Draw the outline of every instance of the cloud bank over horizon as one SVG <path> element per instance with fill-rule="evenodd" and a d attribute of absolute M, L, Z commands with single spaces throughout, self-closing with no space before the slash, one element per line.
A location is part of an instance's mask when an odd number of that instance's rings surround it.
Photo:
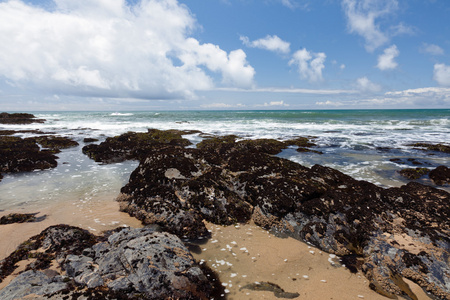
<path fill-rule="evenodd" d="M 253 84 L 254 68 L 247 62 L 245 52 L 240 49 L 226 52 L 217 45 L 200 42 L 189 35 L 197 28 L 197 21 L 186 6 L 175 1 L 144 0 L 132 5 L 122 0 L 83 0 L 79 1 L 63 0 L 54 0 L 55 8 L 50 11 L 15 0 L 0 3 L 0 50 L 0 74 L 13 85 L 25 87 L 33 86 L 57 93 L 82 96 L 129 97 L 148 99 L 193 98 L 196 90 L 209 90 L 217 85 L 234 86 L 242 88 L 250 88 Z"/>

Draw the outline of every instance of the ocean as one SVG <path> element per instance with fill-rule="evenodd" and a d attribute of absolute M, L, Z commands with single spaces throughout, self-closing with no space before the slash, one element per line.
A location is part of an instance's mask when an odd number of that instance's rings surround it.
<path fill-rule="evenodd" d="M 0 129 L 24 130 L 35 129 L 69 137 L 79 142 L 80 146 L 64 150 L 58 154 L 58 167 L 48 170 L 17 174 L 6 174 L 0 185 L 0 210 L 36 210 L 55 203 L 69 203 L 75 207 L 81 207 L 99 199 L 113 199 L 118 195 L 120 188 L 128 182 L 129 176 L 139 163 L 135 161 L 130 161 L 107 165 L 96 163 L 82 153 L 83 138 L 97 138 L 100 142 L 111 136 L 115 136 L 129 131 L 144 132 L 149 128 L 162 129 L 199 130 L 205 133 L 219 135 L 233 134 L 246 139 L 269 138 L 283 140 L 301 136 L 309 137 L 318 145 L 314 149 L 324 154 L 310 152 L 298 153 L 294 146 L 277 155 L 309 167 L 315 164 L 325 165 L 339 170 L 357 179 L 365 180 L 384 187 L 401 186 L 409 181 L 397 174 L 400 169 L 411 167 L 424 167 L 432 169 L 440 165 L 450 166 L 449 154 L 425 151 L 409 146 L 419 142 L 450 145 L 450 108 L 440 110 L 368 110 L 248 111 L 199 111 L 109 112 L 31 112 L 38 118 L 48 120 L 43 124 L 17 125 L 0 125 Z M 197 134 L 185 136 L 195 144 L 203 139 Z M 428 184 L 427 179 L 422 179 L 422 183 Z M 25 138 L 31 134 L 19 134 Z M 447 185 L 443 189 L 450 190 Z"/>

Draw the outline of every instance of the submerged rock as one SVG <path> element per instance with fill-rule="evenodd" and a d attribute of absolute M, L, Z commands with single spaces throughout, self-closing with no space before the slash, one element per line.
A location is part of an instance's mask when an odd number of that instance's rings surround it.
<path fill-rule="evenodd" d="M 292 299 L 297 298 L 301 295 L 297 292 L 293 293 L 289 292 L 285 292 L 279 285 L 269 282 L 254 282 L 256 283 L 251 283 L 244 286 L 240 288 L 240 290 L 244 289 L 248 289 L 258 291 L 268 291 L 273 292 L 275 297 L 279 298 Z"/>
<path fill-rule="evenodd" d="M 23 272 L 0 291 L 0 298 L 5 300 L 21 298 L 30 295 L 40 296 L 44 299 L 59 299 L 66 297 L 73 299 L 210 299 L 222 291 L 220 283 L 211 270 L 198 265 L 188 250 L 178 237 L 152 228 L 130 229 L 117 230 L 109 236 L 97 237 L 79 228 L 63 225 L 57 225 L 49 228 L 23 244 L 12 254 L 0 263 L 1 271 L 0 282 L 14 271 L 14 266 L 18 261 L 38 257 L 37 261 L 30 263 Z M 37 263 L 40 257 L 46 257 L 47 264 Z"/>
<path fill-rule="evenodd" d="M 0 225 L 3 225 L 16 223 L 37 222 L 44 220 L 46 216 L 45 215 L 41 217 L 37 218 L 36 216 L 38 213 L 23 214 L 21 213 L 11 213 L 11 214 L 4 216 L 0 218 Z"/>
<path fill-rule="evenodd" d="M 343 256 L 353 256 L 355 264 L 349 267 L 363 271 L 371 283 L 371 287 L 382 294 L 414 298 L 401 278 L 409 278 L 437 297 L 450 298 L 449 286 L 450 224 L 450 193 L 413 182 L 399 188 L 384 189 L 368 182 L 356 180 L 336 170 L 318 165 L 308 168 L 288 160 L 272 156 L 283 146 L 271 140 L 239 141 L 233 136 L 206 140 L 198 145 L 198 149 L 186 149 L 179 147 L 170 147 L 148 151 L 138 167 L 131 175 L 129 183 L 123 187 L 119 199 L 121 209 L 138 218 L 145 224 L 157 224 L 166 230 L 179 236 L 193 238 L 208 235 L 202 220 L 225 225 L 252 220 L 258 225 L 282 235 L 286 235 L 308 242 L 325 251 Z"/>

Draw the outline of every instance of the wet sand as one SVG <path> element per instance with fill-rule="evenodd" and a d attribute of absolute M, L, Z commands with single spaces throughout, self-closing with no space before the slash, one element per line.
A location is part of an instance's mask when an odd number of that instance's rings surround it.
<path fill-rule="evenodd" d="M 227 293 L 227 299 L 233 300 L 244 299 L 280 299 L 275 297 L 273 292 L 252 290 L 244 287 L 255 282 L 269 282 L 279 285 L 285 292 L 294 293 L 299 293 L 298 299 L 318 300 L 329 299 L 388 299 L 372 291 L 367 280 L 361 273 L 353 274 L 348 270 L 340 265 L 338 259 L 307 244 L 291 238 L 279 238 L 253 224 L 223 227 L 208 223 L 208 227 L 213 237 L 204 244 L 200 245 L 201 253 L 193 253 L 197 260 L 206 263 L 218 273 Z M 420 299 L 430 299 L 419 287 L 410 281 L 410 286 Z"/>
<path fill-rule="evenodd" d="M 38 218 L 45 215 L 45 220 L 38 222 L 16 224 L 0 225 L 0 235 L 1 239 L 0 248 L 0 260 L 6 257 L 12 252 L 23 242 L 50 226 L 60 224 L 66 224 L 80 227 L 88 230 L 94 234 L 99 234 L 103 231 L 113 229 L 121 226 L 142 227 L 141 222 L 125 213 L 120 212 L 118 202 L 114 201 L 114 197 L 103 197 L 87 201 L 81 200 L 70 202 L 63 202 L 39 210 Z M 0 212 L 0 217 L 12 213 L 35 213 L 38 211 L 30 211 L 24 210 L 6 211 Z"/>
<path fill-rule="evenodd" d="M 207 223 L 208 228 L 212 234 L 212 238 L 196 247 L 198 251 L 193 252 L 194 257 L 201 263 L 205 263 L 217 272 L 226 290 L 226 295 L 228 300 L 247 299 L 279 299 L 270 291 L 256 291 L 244 287 L 255 282 L 269 282 L 279 285 L 285 292 L 294 293 L 300 293 L 298 299 L 318 300 L 323 299 L 388 299 L 369 289 L 367 279 L 361 274 L 353 274 L 339 264 L 338 260 L 330 255 L 304 243 L 290 238 L 279 238 L 253 224 L 249 224 L 225 227 Z M 0 225 L 0 235 L 2 239 L 0 246 L 0 259 L 6 258 L 19 244 L 42 231 L 49 226 L 59 224 L 67 224 L 81 227 L 90 231 L 95 234 L 121 226 L 141 227 L 140 221 L 124 213 L 120 212 L 118 203 L 109 197 L 88 202 L 80 200 L 69 203 L 63 203 L 41 210 L 37 217 L 47 215 L 42 222 Z M 412 290 L 419 296 L 419 300 L 429 299 L 418 286 L 409 281 Z M 7 215 L 10 211 L 1 211 L 0 216 Z M 15 211 L 26 214 L 34 211 Z"/>

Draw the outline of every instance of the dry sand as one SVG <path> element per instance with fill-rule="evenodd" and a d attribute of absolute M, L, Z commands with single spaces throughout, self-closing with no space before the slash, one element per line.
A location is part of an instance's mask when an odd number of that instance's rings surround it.
<path fill-rule="evenodd" d="M 304 243 L 290 238 L 282 239 L 275 236 L 253 224 L 224 227 L 207 223 L 208 228 L 212 234 L 212 238 L 199 246 L 199 253 L 193 253 L 197 260 L 207 264 L 218 273 L 227 293 L 227 299 L 233 300 L 242 299 L 280 299 L 275 297 L 273 292 L 251 290 L 242 287 L 257 282 L 270 282 L 278 285 L 287 292 L 301 294 L 297 299 L 388 299 L 369 289 L 367 279 L 361 274 L 352 274 L 328 254 Z M 0 225 L 0 259 L 5 258 L 22 242 L 39 233 L 49 226 L 59 224 L 67 224 L 81 227 L 89 230 L 95 234 L 121 226 L 141 227 L 140 222 L 127 214 L 119 212 L 119 205 L 110 197 L 88 201 L 77 201 L 69 203 L 62 203 L 41 210 L 38 216 L 46 215 L 46 219 L 40 222 L 4 225 Z M 419 299 L 429 299 L 415 283 L 408 282 Z M 0 216 L 7 215 L 10 211 L 2 211 Z M 13 212 L 28 213 L 34 212 L 23 210 Z"/>

